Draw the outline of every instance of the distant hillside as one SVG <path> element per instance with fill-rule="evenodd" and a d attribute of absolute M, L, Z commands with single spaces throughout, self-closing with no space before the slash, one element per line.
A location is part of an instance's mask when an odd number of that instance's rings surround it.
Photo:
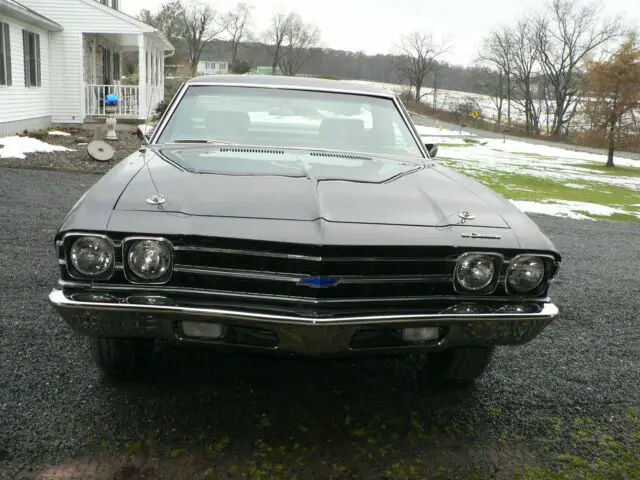
<path fill-rule="evenodd" d="M 305 74 L 338 77 L 344 79 L 352 79 L 365 80 L 388 83 L 404 83 L 394 66 L 394 55 L 368 55 L 361 53 L 330 49 L 318 49 L 302 68 L 299 74 Z M 437 78 L 438 88 L 477 93 L 483 93 L 480 79 L 480 69 L 442 64 Z M 272 56 L 267 45 L 255 42 L 244 44 L 239 48 L 238 59 L 246 62 L 253 67 L 260 65 L 272 65 Z M 231 61 L 231 47 L 229 42 L 223 41 L 213 41 L 202 54 L 224 61 Z M 186 51 L 183 45 L 177 45 L 177 54 L 172 58 L 166 60 L 168 64 L 186 63 Z M 434 79 L 431 75 L 425 82 L 425 87 L 432 87 Z"/>

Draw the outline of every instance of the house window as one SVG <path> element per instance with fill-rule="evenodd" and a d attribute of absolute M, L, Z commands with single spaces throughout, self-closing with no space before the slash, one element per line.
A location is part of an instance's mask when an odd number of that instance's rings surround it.
<path fill-rule="evenodd" d="M 100 3 L 104 5 L 108 6 L 114 9 L 118 10 L 118 0 L 99 0 Z"/>
<path fill-rule="evenodd" d="M 102 58 L 103 66 L 103 81 L 105 85 L 109 85 L 111 83 L 112 75 L 111 66 L 112 68 L 111 58 L 111 54 L 109 50 L 103 47 L 103 60 Z"/>
<path fill-rule="evenodd" d="M 119 53 L 113 53 L 113 72 L 114 80 L 120 80 L 122 75 L 120 68 L 120 64 L 121 54 Z"/>
<path fill-rule="evenodd" d="M 12 84 L 11 71 L 11 54 L 10 37 L 9 24 L 0 22 L 0 85 L 8 86 Z"/>
<path fill-rule="evenodd" d="M 25 80 L 25 86 L 30 87 L 37 87 L 41 86 L 41 69 L 40 46 L 40 35 L 23 29 L 24 64 Z"/>

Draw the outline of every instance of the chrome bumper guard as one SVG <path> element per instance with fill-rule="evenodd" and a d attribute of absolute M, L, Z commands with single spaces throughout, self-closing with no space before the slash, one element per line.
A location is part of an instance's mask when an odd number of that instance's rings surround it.
<path fill-rule="evenodd" d="M 559 313 L 558 308 L 551 302 L 541 303 L 534 313 L 456 313 L 356 316 L 321 318 L 302 317 L 209 308 L 200 308 L 169 305 L 151 305 L 111 302 L 107 299 L 99 302 L 74 300 L 60 289 L 53 289 L 49 295 L 49 300 L 60 316 L 78 333 L 93 337 L 150 338 L 163 339 L 173 343 L 205 343 L 213 346 L 298 353 L 307 355 L 432 350 L 438 350 L 458 346 L 513 345 L 526 343 L 536 337 Z M 180 323 L 185 321 L 222 324 L 227 329 L 244 329 L 271 333 L 276 340 L 274 344 L 229 343 L 225 337 L 214 340 L 186 337 Z M 421 342 L 401 342 L 392 346 L 353 347 L 354 336 L 360 332 L 399 331 L 405 328 L 417 328 L 438 327 L 441 333 L 437 340 Z"/>

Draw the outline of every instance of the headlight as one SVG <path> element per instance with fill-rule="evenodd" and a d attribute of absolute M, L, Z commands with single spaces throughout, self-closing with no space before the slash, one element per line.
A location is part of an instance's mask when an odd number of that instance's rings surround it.
<path fill-rule="evenodd" d="M 143 280 L 149 281 L 158 280 L 167 274 L 170 270 L 172 262 L 172 252 L 170 247 L 166 242 L 158 240 L 147 239 L 135 241 L 128 251 L 127 258 L 128 265 L 132 273 Z"/>
<path fill-rule="evenodd" d="M 71 247 L 69 253 L 71 264 L 76 271 L 82 275 L 90 277 L 98 277 L 108 272 L 113 265 L 114 261 L 114 251 L 110 242 L 106 239 L 102 237 L 90 236 L 85 236 L 75 240 Z"/>
<path fill-rule="evenodd" d="M 545 265 L 543 259 L 539 257 L 531 255 L 524 255 L 513 258 L 507 271 L 507 275 L 506 279 L 508 286 L 518 293 L 525 293 L 533 290 L 541 284 L 545 274 Z"/>
<path fill-rule="evenodd" d="M 490 285 L 494 277 L 496 269 L 495 264 L 491 256 L 478 253 L 468 253 L 460 257 L 456 266 L 455 275 L 456 282 L 465 289 L 471 291 L 478 291 L 483 289 Z"/>

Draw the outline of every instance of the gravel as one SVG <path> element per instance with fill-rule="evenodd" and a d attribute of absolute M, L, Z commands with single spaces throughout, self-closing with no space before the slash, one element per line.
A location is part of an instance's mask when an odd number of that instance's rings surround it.
<path fill-rule="evenodd" d="M 634 428 L 624 421 L 631 407 L 640 407 L 640 336 L 639 332 L 640 286 L 639 224 L 580 221 L 543 216 L 532 216 L 564 254 L 563 267 L 551 294 L 563 314 L 535 340 L 527 345 L 499 349 L 489 372 L 469 391 L 439 390 L 423 381 L 420 357 L 347 361 L 294 361 L 265 358 L 219 357 L 198 349 L 164 350 L 154 375 L 140 384 L 111 384 L 103 381 L 90 359 L 87 343 L 58 319 L 45 298 L 58 277 L 51 238 L 68 210 L 98 175 L 0 168 L 0 435 L 0 478 L 25 478 L 43 465 L 59 465 L 71 458 L 80 459 L 93 476 L 63 476 L 58 478 L 119 478 L 104 466 L 119 462 L 121 452 L 135 452 L 167 463 L 205 458 L 216 464 L 216 478 L 238 478 L 229 473 L 257 468 L 274 474 L 283 470 L 307 478 L 380 478 L 384 470 L 389 478 L 406 478 L 410 469 L 474 468 L 487 478 L 511 478 L 519 464 L 546 465 L 558 454 L 569 451 L 598 456 L 598 443 L 578 443 L 572 425 L 585 423 L 623 437 Z M 86 465 L 103 466 L 100 475 Z M 182 472 L 191 467 L 178 463 Z"/>
<path fill-rule="evenodd" d="M 68 151 L 44 153 L 27 153 L 25 159 L 11 158 L 0 158 L 0 167 L 24 168 L 89 173 L 105 173 L 117 163 L 140 147 L 141 143 L 135 133 L 136 125 L 124 124 L 118 126 L 117 140 L 105 140 L 106 126 L 101 124 L 96 124 L 89 128 L 59 128 L 55 130 L 70 133 L 69 136 L 50 135 L 46 132 L 29 132 L 28 135 L 39 139 L 49 144 L 63 146 L 73 151 Z M 87 144 L 96 140 L 105 141 L 112 146 L 115 152 L 113 158 L 108 161 L 97 161 L 91 158 L 87 151 Z"/>

